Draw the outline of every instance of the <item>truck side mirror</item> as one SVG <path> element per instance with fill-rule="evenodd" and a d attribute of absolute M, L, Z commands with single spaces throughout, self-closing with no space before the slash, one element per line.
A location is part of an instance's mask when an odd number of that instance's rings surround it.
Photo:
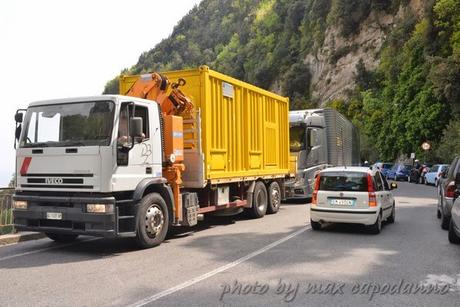
<path fill-rule="evenodd" d="M 15 115 L 15 119 L 16 123 L 22 123 L 23 121 L 23 113 L 17 112 Z"/>
<path fill-rule="evenodd" d="M 130 120 L 130 133 L 133 138 L 139 137 L 143 137 L 143 119 L 140 117 L 132 117 Z"/>

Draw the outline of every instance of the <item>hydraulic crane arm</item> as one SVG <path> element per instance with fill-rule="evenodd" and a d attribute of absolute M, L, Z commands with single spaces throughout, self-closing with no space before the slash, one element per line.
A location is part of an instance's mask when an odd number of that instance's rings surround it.
<path fill-rule="evenodd" d="M 180 190 L 182 183 L 182 174 L 185 170 L 185 165 L 182 164 L 183 158 L 183 139 L 178 143 L 178 138 L 174 136 L 174 127 L 178 127 L 171 123 L 179 123 L 180 131 L 179 135 L 183 135 L 183 130 L 182 117 L 190 117 L 194 109 L 193 103 L 178 87 L 185 85 L 186 81 L 181 78 L 176 82 L 171 83 L 167 78 L 157 73 L 145 74 L 140 76 L 125 95 L 156 101 L 160 105 L 163 121 L 171 124 L 165 124 L 163 135 L 163 139 L 165 142 L 165 156 L 174 156 L 174 159 L 169 158 L 167 162 L 163 164 L 163 174 L 172 188 L 174 197 L 174 212 L 175 218 L 174 223 L 180 225 L 182 221 L 182 200 Z M 173 149 L 177 149 L 180 155 L 176 155 L 176 151 Z"/>
<path fill-rule="evenodd" d="M 141 75 L 139 79 L 135 82 L 126 95 L 155 101 L 159 103 L 163 114 L 168 115 L 179 115 L 177 116 L 189 115 L 193 109 L 193 103 L 178 87 L 185 85 L 185 80 L 181 78 L 176 82 L 172 83 L 165 77 L 157 73 L 153 73 L 151 74 L 147 74 Z"/>

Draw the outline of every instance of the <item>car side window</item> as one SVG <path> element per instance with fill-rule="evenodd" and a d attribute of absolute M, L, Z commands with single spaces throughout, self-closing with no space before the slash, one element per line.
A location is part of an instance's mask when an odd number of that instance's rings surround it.
<path fill-rule="evenodd" d="M 388 191 L 390 190 L 390 186 L 389 186 L 388 182 L 384 176 L 382 176 L 381 172 L 380 174 L 383 184 L 384 190 Z"/>
<path fill-rule="evenodd" d="M 374 179 L 376 186 L 376 191 L 382 191 L 383 189 L 383 184 L 381 179 L 380 176 L 379 172 L 376 172 L 375 176 L 374 174 Z"/>

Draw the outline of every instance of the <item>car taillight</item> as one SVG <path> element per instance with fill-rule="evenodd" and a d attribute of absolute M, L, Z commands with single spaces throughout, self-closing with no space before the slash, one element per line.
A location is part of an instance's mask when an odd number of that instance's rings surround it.
<path fill-rule="evenodd" d="M 371 174 L 368 173 L 367 177 L 368 189 L 368 196 L 369 200 L 368 203 L 369 207 L 376 207 L 377 205 L 375 192 L 373 180 Z"/>
<path fill-rule="evenodd" d="M 455 192 L 456 186 L 454 181 L 452 181 L 447 185 L 446 190 L 445 196 L 449 198 L 454 198 L 455 194 Z"/>
<path fill-rule="evenodd" d="M 312 205 L 317 205 L 317 196 L 319 188 L 320 182 L 320 175 L 317 175 L 315 180 L 315 184 L 314 189 L 312 196 Z"/>

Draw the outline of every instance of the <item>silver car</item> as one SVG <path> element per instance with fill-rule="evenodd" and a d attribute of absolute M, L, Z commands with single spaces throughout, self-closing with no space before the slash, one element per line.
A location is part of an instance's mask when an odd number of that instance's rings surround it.
<path fill-rule="evenodd" d="M 367 167 L 334 167 L 323 170 L 317 175 L 310 210 L 311 225 L 314 230 L 320 230 L 323 223 L 352 223 L 365 225 L 369 228 L 370 232 L 376 234 L 380 233 L 383 220 L 392 223 L 395 221 L 395 201 L 393 196 L 391 190 L 397 187 L 396 183 L 389 184 L 379 171 L 370 169 Z"/>
<path fill-rule="evenodd" d="M 451 210 L 451 217 L 449 227 L 448 237 L 450 242 L 456 244 L 460 244 L 460 198 L 457 198 L 454 203 Z"/>

